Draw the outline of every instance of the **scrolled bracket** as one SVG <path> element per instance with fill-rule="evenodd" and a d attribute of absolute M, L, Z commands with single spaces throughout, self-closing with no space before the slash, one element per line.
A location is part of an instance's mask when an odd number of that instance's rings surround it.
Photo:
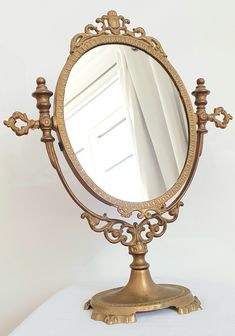
<path fill-rule="evenodd" d="M 184 205 L 180 200 L 174 207 L 169 209 L 165 207 L 161 212 L 148 212 L 148 216 L 143 219 L 139 223 L 135 222 L 132 224 L 122 220 L 109 218 L 105 213 L 102 217 L 89 211 L 83 212 L 81 216 L 84 220 L 86 218 L 92 230 L 96 232 L 103 232 L 104 236 L 109 242 L 114 244 L 119 243 L 125 246 L 132 247 L 137 246 L 139 243 L 144 245 L 150 243 L 154 237 L 161 237 L 165 232 L 167 228 L 167 224 L 174 222 L 178 218 L 179 212 L 179 208 Z"/>
<path fill-rule="evenodd" d="M 27 135 L 30 129 L 34 130 L 40 128 L 39 121 L 40 120 L 30 120 L 26 114 L 16 111 L 18 112 L 14 112 L 11 117 L 7 120 L 4 121 L 4 125 L 12 129 L 11 130 L 18 136 L 20 136 Z M 18 120 L 20 120 L 25 123 L 25 125 L 20 127 L 17 127 L 16 125 Z"/>
<path fill-rule="evenodd" d="M 34 91 L 32 95 L 37 101 L 37 107 L 39 111 L 40 115 L 39 120 L 40 129 L 41 129 L 43 134 L 41 138 L 41 141 L 45 143 L 49 142 L 53 142 L 55 140 L 53 136 L 52 135 L 52 131 L 54 128 L 53 122 L 53 118 L 50 115 L 50 106 L 51 108 L 50 98 L 53 94 L 52 92 L 48 90 L 45 79 L 43 77 L 39 77 L 36 81 L 37 85 L 35 92 Z"/>
<path fill-rule="evenodd" d="M 214 113 L 210 114 L 207 115 L 207 120 L 211 122 L 214 122 L 215 126 L 222 129 L 226 128 L 228 124 L 233 118 L 230 114 L 225 111 L 223 107 L 218 107 L 214 109 Z M 222 114 L 223 118 L 222 120 L 218 119 L 219 115 L 220 117 Z"/>

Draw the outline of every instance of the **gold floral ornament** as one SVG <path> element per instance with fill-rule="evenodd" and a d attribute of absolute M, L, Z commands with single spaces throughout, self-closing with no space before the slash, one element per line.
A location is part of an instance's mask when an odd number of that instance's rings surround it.
<path fill-rule="evenodd" d="M 27 135 L 30 129 L 35 130 L 35 129 L 39 129 L 39 121 L 37 120 L 29 120 L 26 114 L 24 113 L 18 112 L 14 112 L 10 118 L 8 120 L 4 121 L 4 123 L 7 127 L 11 128 L 14 133 L 18 136 L 20 136 Z M 20 120 L 26 124 L 25 126 L 17 127 L 16 124 L 18 120 Z"/>
<path fill-rule="evenodd" d="M 100 28 L 91 24 L 86 25 L 83 33 L 76 34 L 73 38 L 71 42 L 70 49 L 71 54 L 75 52 L 77 48 L 81 45 L 86 41 L 92 38 L 104 35 L 122 35 L 131 37 L 136 38 L 145 42 L 158 50 L 162 55 L 166 57 L 166 55 L 163 50 L 159 41 L 152 37 L 146 36 L 145 30 L 141 27 L 135 28 L 131 31 L 126 26 L 130 24 L 130 20 L 125 18 L 121 15 L 118 15 L 116 11 L 112 10 L 107 13 L 107 15 L 104 15 L 100 18 L 96 18 L 96 23 L 101 24 Z"/>

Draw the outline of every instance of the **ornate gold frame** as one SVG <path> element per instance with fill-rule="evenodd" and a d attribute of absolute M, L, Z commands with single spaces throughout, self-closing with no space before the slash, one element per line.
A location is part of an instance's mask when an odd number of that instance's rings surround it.
<path fill-rule="evenodd" d="M 147 245 L 153 238 L 162 236 L 166 230 L 167 224 L 175 221 L 183 204 L 181 200 L 191 183 L 202 151 L 204 134 L 207 133 L 206 125 L 208 121 L 214 122 L 216 127 L 225 128 L 232 118 L 222 107 L 215 108 L 213 114 L 207 114 L 205 107 L 207 103 L 206 97 L 210 92 L 206 89 L 204 79 L 198 79 L 196 89 L 192 93 L 195 97 L 196 113 L 194 113 L 189 97 L 181 79 L 167 59 L 165 54 L 160 44 L 156 39 L 147 36 L 142 28 L 137 28 L 130 31 L 126 28 L 130 21 L 119 15 L 114 11 L 110 11 L 95 21 L 102 25 L 100 29 L 93 25 L 86 25 L 84 33 L 78 34 L 73 38 L 71 44 L 70 55 L 62 71 L 58 81 L 55 97 L 55 113 L 53 117 L 50 116 L 50 99 L 52 92 L 47 89 L 45 79 L 41 77 L 37 79 L 37 87 L 32 96 L 36 98 L 40 116 L 38 120 L 29 120 L 26 114 L 15 112 L 4 124 L 9 127 L 19 136 L 28 134 L 29 130 L 41 129 L 42 133 L 41 141 L 45 143 L 49 158 L 52 165 L 56 170 L 60 179 L 70 196 L 79 207 L 83 209 L 82 218 L 86 218 L 92 230 L 96 232 L 102 232 L 107 240 L 112 243 L 120 243 L 128 248 L 133 258 L 130 279 L 126 286 L 99 293 L 85 304 L 85 309 L 93 308 L 92 318 L 109 324 L 125 322 L 135 322 L 135 312 L 154 310 L 170 307 L 174 308 L 181 314 L 200 309 L 200 301 L 192 295 L 189 289 L 178 285 L 159 285 L 154 283 L 149 272 L 149 266 L 145 259 L 147 251 Z M 173 80 L 181 96 L 187 115 L 189 127 L 189 149 L 186 163 L 176 184 L 162 196 L 147 202 L 138 203 L 125 202 L 112 197 L 99 188 L 86 174 L 78 162 L 70 144 L 66 131 L 63 116 L 63 105 L 65 85 L 72 67 L 83 54 L 96 46 L 113 43 L 126 44 L 142 49 L 157 60 L 166 70 Z M 60 142 L 60 146 L 72 170 L 83 185 L 97 198 L 107 204 L 115 206 L 122 217 L 129 217 L 136 210 L 139 222 L 130 223 L 123 219 L 113 218 L 93 212 L 80 201 L 73 192 L 65 179 L 56 155 L 52 131 L 56 131 Z M 16 124 L 19 119 L 27 124 L 19 128 Z M 176 196 L 169 206 L 165 203 Z M 218 119 L 222 114 L 223 120 Z"/>
<path fill-rule="evenodd" d="M 195 117 L 190 99 L 186 89 L 181 79 L 169 61 L 160 44 L 155 38 L 146 36 L 145 32 L 143 28 L 137 28 L 130 31 L 126 28 L 129 21 L 117 15 L 115 11 L 110 11 L 107 16 L 97 19 L 97 23 L 102 23 L 102 27 L 99 29 L 90 24 L 85 27 L 85 33 L 75 35 L 71 43 L 70 54 L 66 63 L 59 77 L 55 93 L 55 113 L 57 124 L 58 137 L 60 138 L 63 145 L 63 152 L 71 168 L 76 176 L 89 192 L 102 201 L 117 208 L 118 212 L 123 216 L 130 217 L 133 211 L 144 212 L 151 210 L 155 211 L 159 211 L 169 199 L 171 199 L 182 187 L 189 177 L 192 169 L 196 151 L 196 128 Z M 78 161 L 70 143 L 66 130 L 64 118 L 64 101 L 65 87 L 71 70 L 78 60 L 87 52 L 95 47 L 114 43 L 117 44 L 126 44 L 140 49 L 147 53 L 151 56 L 163 66 L 173 80 L 182 100 L 187 116 L 189 131 L 189 145 L 187 159 L 179 178 L 171 188 L 161 196 L 151 200 L 143 202 L 130 202 L 121 200 L 111 196 L 94 183 L 94 182 L 86 173 Z M 118 18 L 123 24 L 118 26 Z"/>

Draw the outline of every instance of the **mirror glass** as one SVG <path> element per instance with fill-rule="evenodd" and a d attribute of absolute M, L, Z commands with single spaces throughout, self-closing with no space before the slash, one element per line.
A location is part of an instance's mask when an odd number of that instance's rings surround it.
<path fill-rule="evenodd" d="M 172 79 L 161 65 L 152 57 L 143 51 L 130 46 L 116 44 L 99 46 L 89 51 L 81 57 L 71 70 L 65 89 L 64 108 L 64 116 L 67 133 L 72 147 L 82 167 L 90 178 L 102 189 L 107 193 L 116 198 L 132 202 L 140 202 L 149 200 L 159 197 L 172 187 L 178 179 L 186 161 L 188 149 L 188 125 L 185 110 L 178 92 Z"/>

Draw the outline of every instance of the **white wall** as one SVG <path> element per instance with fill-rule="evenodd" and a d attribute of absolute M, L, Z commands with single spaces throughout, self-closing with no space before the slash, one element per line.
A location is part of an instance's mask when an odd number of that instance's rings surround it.
<path fill-rule="evenodd" d="M 211 94 L 208 98 L 208 111 L 212 111 L 212 107 L 223 105 L 230 113 L 235 114 L 234 93 L 235 61 L 235 48 L 234 43 L 235 29 L 234 12 L 235 8 L 233 0 L 216 1 L 210 0 L 189 1 L 185 0 L 171 1 L 147 0 L 143 1 L 99 1 L 89 2 L 73 0 L 61 1 L 10 0 L 1 5 L 0 36 L 1 51 L 0 74 L 1 79 L 0 100 L 0 148 L 1 158 L 0 181 L 1 190 L 0 197 L 0 335 L 5 336 L 43 301 L 58 290 L 72 284 L 78 284 L 90 279 L 94 280 L 94 293 L 98 283 L 107 283 L 114 277 L 119 285 L 126 280 L 129 261 L 126 250 L 120 246 L 112 246 L 105 241 L 102 235 L 93 233 L 85 221 L 80 220 L 80 211 L 65 193 L 48 161 L 45 150 L 40 142 L 40 132 L 36 131 L 26 137 L 18 138 L 1 123 L 15 110 L 21 111 L 36 119 L 38 115 L 31 93 L 35 88 L 35 78 L 40 75 L 45 76 L 50 89 L 54 90 L 57 78 L 68 54 L 70 40 L 75 33 L 80 32 L 87 23 L 94 23 L 95 19 L 112 8 L 131 19 L 131 27 L 143 26 L 148 34 L 158 38 L 172 63 L 178 71 L 190 92 L 194 89 L 196 77 L 205 77 Z M 234 266 L 234 215 L 235 155 L 235 120 L 226 130 L 221 131 L 209 124 L 209 133 L 206 137 L 204 151 L 194 182 L 184 200 L 185 206 L 182 210 L 178 222 L 171 225 L 163 238 L 151 244 L 149 260 L 152 264 L 152 272 L 162 281 L 176 281 L 186 285 L 191 280 L 205 284 L 216 283 L 228 286 L 235 281 Z M 82 196 L 85 191 L 76 186 Z"/>

